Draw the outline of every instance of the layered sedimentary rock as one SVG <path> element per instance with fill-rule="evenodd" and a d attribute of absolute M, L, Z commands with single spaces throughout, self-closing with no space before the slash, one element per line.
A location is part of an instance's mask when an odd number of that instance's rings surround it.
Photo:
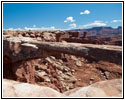
<path fill-rule="evenodd" d="M 81 56 L 87 58 L 92 58 L 98 61 L 98 60 L 102 60 L 116 63 L 121 64 L 122 62 L 122 47 L 118 46 L 100 45 L 87 44 L 71 43 L 67 43 L 49 42 L 39 42 L 30 38 L 26 38 L 22 37 L 19 38 L 15 37 L 5 38 L 4 36 L 4 42 L 3 40 L 4 45 L 3 50 L 7 52 L 4 52 L 4 56 L 9 56 L 12 60 L 13 62 L 21 60 L 43 57 L 47 56 L 52 55 L 55 53 L 61 53 L 72 54 L 77 56 Z"/>

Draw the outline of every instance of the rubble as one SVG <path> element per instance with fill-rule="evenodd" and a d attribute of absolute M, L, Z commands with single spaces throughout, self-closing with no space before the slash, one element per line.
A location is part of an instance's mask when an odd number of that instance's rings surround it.
<path fill-rule="evenodd" d="M 76 65 L 79 67 L 83 66 L 82 65 L 81 61 L 76 61 Z"/>

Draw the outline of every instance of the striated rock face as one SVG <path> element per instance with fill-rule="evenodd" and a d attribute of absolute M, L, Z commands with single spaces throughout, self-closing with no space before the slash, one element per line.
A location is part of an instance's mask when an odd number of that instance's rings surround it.
<path fill-rule="evenodd" d="M 122 80 L 120 79 L 116 79 L 114 80 L 104 81 L 98 82 L 96 83 L 86 87 L 76 88 L 72 90 L 65 92 L 64 94 L 71 97 L 122 97 Z"/>
<path fill-rule="evenodd" d="M 76 88 L 72 90 L 70 90 L 62 94 L 48 87 L 41 86 L 29 84 L 27 83 L 22 83 L 10 80 L 8 80 L 4 79 L 3 82 L 3 97 L 67 97 L 65 96 L 70 97 L 122 97 L 122 80 L 120 79 L 118 79 L 107 81 L 98 82 L 92 85 L 86 87 L 82 87 Z"/>

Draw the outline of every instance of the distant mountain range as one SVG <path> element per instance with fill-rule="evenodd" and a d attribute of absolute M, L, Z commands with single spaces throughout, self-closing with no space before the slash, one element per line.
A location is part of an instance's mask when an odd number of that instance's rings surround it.
<path fill-rule="evenodd" d="M 102 35 L 106 36 L 107 34 L 107 36 L 112 35 L 121 35 L 122 33 L 122 28 L 120 25 L 118 28 L 106 27 L 95 27 L 87 29 L 81 29 L 69 30 L 72 31 L 80 31 L 81 30 L 86 31 L 88 36 L 104 36 Z"/>

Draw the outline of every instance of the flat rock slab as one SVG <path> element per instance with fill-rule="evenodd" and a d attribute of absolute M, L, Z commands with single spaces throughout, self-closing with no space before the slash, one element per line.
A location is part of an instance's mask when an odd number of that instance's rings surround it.
<path fill-rule="evenodd" d="M 51 51 L 55 51 L 63 53 L 70 54 L 83 57 L 88 57 L 86 58 L 90 57 L 91 59 L 91 57 L 97 60 L 100 60 L 107 61 L 119 64 L 122 64 L 122 47 L 120 46 L 103 45 L 88 44 L 72 43 L 67 43 L 51 42 L 48 43 L 46 42 L 42 43 L 38 46 L 41 48 Z"/>
<path fill-rule="evenodd" d="M 39 42 L 30 38 L 22 37 L 10 37 L 4 36 L 3 45 L 4 56 L 8 56 L 12 61 L 13 62 L 15 62 L 21 60 L 36 58 L 42 57 L 49 56 L 52 54 L 51 52 L 63 53 L 70 54 L 83 57 L 91 57 L 97 60 L 100 60 L 107 61 L 119 64 L 122 64 L 122 47 L 120 46 L 102 45 L 89 44 L 71 43 L 53 42 Z"/>

